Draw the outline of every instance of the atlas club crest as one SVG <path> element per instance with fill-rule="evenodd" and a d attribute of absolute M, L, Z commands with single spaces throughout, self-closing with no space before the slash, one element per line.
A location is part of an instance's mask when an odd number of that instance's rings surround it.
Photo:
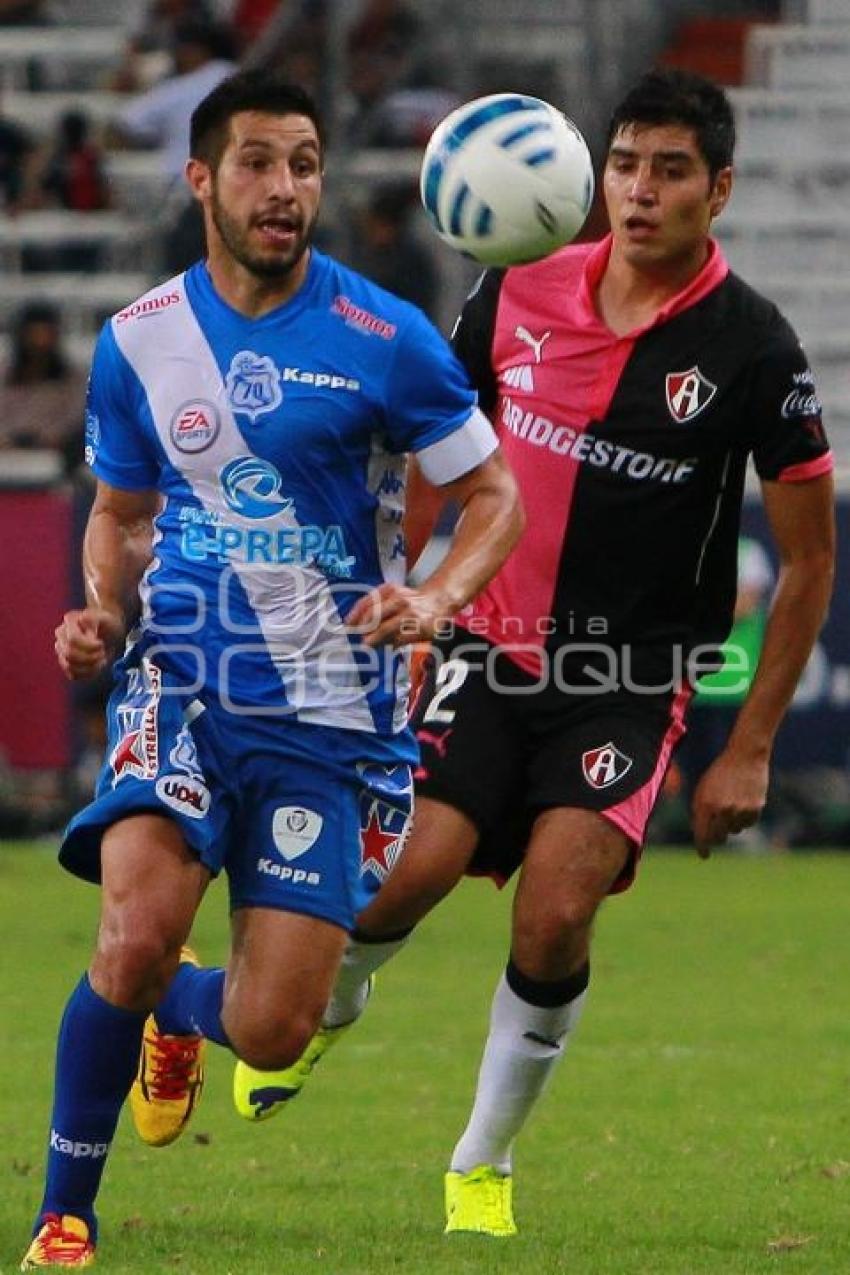
<path fill-rule="evenodd" d="M 711 382 L 703 375 L 698 366 L 694 366 L 686 371 L 668 373 L 666 377 L 666 397 L 667 405 L 673 419 L 679 423 L 686 423 L 692 420 L 706 408 L 717 392 L 717 386 Z"/>

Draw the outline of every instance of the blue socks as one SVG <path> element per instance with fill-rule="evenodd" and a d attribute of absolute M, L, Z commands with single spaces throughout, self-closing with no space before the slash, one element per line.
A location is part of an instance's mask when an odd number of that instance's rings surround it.
<path fill-rule="evenodd" d="M 179 966 L 174 978 L 163 998 L 156 1007 L 155 1016 L 158 1028 L 164 1034 L 181 1036 L 199 1034 L 218 1044 L 229 1048 L 229 1042 L 221 1022 L 225 972 L 222 967 L 198 968 L 188 962 Z"/>
<path fill-rule="evenodd" d="M 110 1005 L 92 989 L 86 973 L 75 988 L 65 1008 L 58 1035 L 53 1110 L 48 1151 L 45 1193 L 35 1230 L 46 1213 L 71 1214 L 87 1222 L 93 1242 L 98 1238 L 94 1204 L 119 1115 L 136 1075 L 146 1014 Z M 155 1013 L 160 1031 L 175 1035 L 200 1034 L 224 1046 L 230 1046 L 220 1020 L 225 970 L 218 968 L 199 969 L 183 963 Z"/>
<path fill-rule="evenodd" d="M 39 1219 L 49 1212 L 77 1216 L 88 1223 L 92 1239 L 96 1241 L 95 1199 L 121 1109 L 136 1075 L 146 1014 L 116 1007 L 103 1000 L 92 988 L 85 974 L 69 998 L 60 1026 L 57 1046 L 54 1100 L 47 1163 L 46 1188 Z"/>

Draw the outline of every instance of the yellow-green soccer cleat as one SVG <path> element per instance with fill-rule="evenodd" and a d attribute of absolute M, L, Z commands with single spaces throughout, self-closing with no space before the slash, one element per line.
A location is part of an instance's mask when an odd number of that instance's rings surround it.
<path fill-rule="evenodd" d="M 166 1035 L 159 1031 L 154 1016 L 150 1014 L 145 1024 L 138 1074 L 130 1092 L 130 1104 L 135 1127 L 141 1139 L 150 1146 L 161 1147 L 170 1144 L 181 1135 L 200 1100 L 204 1081 L 204 1037 L 196 1035 L 182 1036 Z M 180 963 L 199 964 L 195 954 L 188 948 L 183 947 Z"/>
<path fill-rule="evenodd" d="M 276 1114 L 285 1104 L 298 1095 L 317 1064 L 352 1023 L 333 1028 L 321 1027 L 309 1042 L 302 1055 L 291 1067 L 278 1071 L 261 1071 L 237 1060 L 233 1078 L 233 1098 L 237 1113 L 249 1121 L 265 1120 Z"/>
<path fill-rule="evenodd" d="M 70 1215 L 47 1214 L 43 1218 L 41 1227 L 32 1242 L 20 1265 L 22 1271 L 36 1268 L 56 1266 L 87 1267 L 93 1265 L 95 1258 L 95 1247 L 89 1237 L 89 1229 L 85 1221 Z"/>
<path fill-rule="evenodd" d="M 261 1071 L 237 1060 L 233 1078 L 233 1100 L 238 1114 L 249 1121 L 265 1120 L 276 1114 L 285 1104 L 298 1095 L 316 1066 L 328 1051 L 357 1020 L 334 1027 L 320 1027 L 310 1041 L 299 1059 L 289 1068 L 277 1071 Z M 370 998 L 374 983 L 374 974 L 368 978 L 366 1001 Z"/>
<path fill-rule="evenodd" d="M 481 1165 L 466 1173 L 451 1171 L 445 1175 L 446 1234 L 456 1232 L 473 1232 L 498 1237 L 507 1237 L 517 1234 L 512 1208 L 512 1177 L 500 1174 L 493 1166 Z"/>

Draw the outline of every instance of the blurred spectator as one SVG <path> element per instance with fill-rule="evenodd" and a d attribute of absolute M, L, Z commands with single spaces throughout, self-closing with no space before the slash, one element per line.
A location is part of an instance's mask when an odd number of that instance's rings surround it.
<path fill-rule="evenodd" d="M 349 256 L 354 267 L 388 290 L 418 305 L 433 319 L 438 293 L 438 278 L 434 261 L 426 247 L 418 241 L 411 229 L 411 219 L 417 203 L 415 185 L 397 183 L 376 189 L 356 224 L 357 231 Z"/>
<path fill-rule="evenodd" d="M 49 448 L 62 453 L 67 471 L 73 470 L 82 458 L 86 375 L 73 365 L 63 349 L 59 312 L 49 303 L 32 302 L 21 309 L 13 322 L 11 352 L 8 365 L 0 380 L 0 448 Z"/>
<path fill-rule="evenodd" d="M 2 114 L 2 103 L 0 103 L 0 209 L 5 207 L 9 211 L 15 211 L 20 200 L 25 184 L 28 158 L 34 154 L 35 147 L 27 133 L 14 121 L 4 118 Z"/>
<path fill-rule="evenodd" d="M 421 19 L 397 0 L 366 0 L 363 10 L 349 33 L 349 54 L 353 56 L 363 54 L 399 62 L 409 62 L 422 28 Z"/>
<path fill-rule="evenodd" d="M 51 17 L 43 0 L 0 0 L 0 26 L 6 26 L 19 25 L 23 26 L 48 25 L 52 21 Z"/>
<path fill-rule="evenodd" d="M 347 132 L 350 144 L 365 147 L 418 147 L 424 145 L 437 123 L 461 101 L 456 93 L 434 82 L 431 71 L 422 56 L 422 20 L 397 0 L 367 0 L 364 9 L 348 36 L 349 88 L 352 104 Z"/>
<path fill-rule="evenodd" d="M 89 120 L 82 112 L 71 111 L 61 116 L 55 140 L 42 154 L 29 179 L 30 188 L 25 192 L 24 201 L 28 206 L 41 206 L 46 204 L 80 212 L 102 210 L 109 207 L 110 201 L 100 149 L 91 138 Z"/>
<path fill-rule="evenodd" d="M 348 140 L 351 145 L 362 147 L 395 148 L 424 147 L 437 124 L 452 110 L 461 104 L 461 98 L 454 92 L 446 88 L 419 83 L 405 87 L 399 86 L 380 91 L 370 100 L 361 95 L 359 112 L 351 119 L 348 128 Z M 378 65 L 364 62 L 352 70 L 361 92 L 368 77 L 370 90 L 377 88 Z"/>
<path fill-rule="evenodd" d="M 281 0 L 237 0 L 230 15 L 230 22 L 239 53 L 245 50 L 258 38 L 281 7 Z"/>
<path fill-rule="evenodd" d="M 207 0 L 151 0 L 140 19 L 130 26 L 120 63 L 108 80 L 106 87 L 113 92 L 138 93 L 147 89 L 170 73 L 172 66 L 172 54 L 175 32 L 181 24 L 190 21 L 213 23 L 214 15 Z"/>
<path fill-rule="evenodd" d="M 175 30 L 173 52 L 174 74 L 130 102 L 120 113 L 114 123 L 120 141 L 161 150 L 163 166 L 167 175 L 177 178 L 182 175 L 189 151 L 189 119 L 194 108 L 220 81 L 235 70 L 229 33 L 212 24 L 192 21 L 180 24 Z"/>

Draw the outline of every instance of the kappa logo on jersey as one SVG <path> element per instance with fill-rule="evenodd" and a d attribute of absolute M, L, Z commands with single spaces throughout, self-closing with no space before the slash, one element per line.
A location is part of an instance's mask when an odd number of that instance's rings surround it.
<path fill-rule="evenodd" d="M 666 377 L 666 398 L 669 411 L 675 420 L 680 423 L 686 423 L 692 420 L 706 408 L 717 392 L 717 386 L 710 381 L 701 372 L 695 364 L 691 369 L 684 372 L 668 373 Z"/>
<path fill-rule="evenodd" d="M 161 672 L 158 666 L 144 658 L 141 669 L 130 669 L 128 677 L 128 695 L 116 712 L 122 736 L 109 759 L 117 783 L 127 775 L 144 780 L 154 779 L 159 768 L 158 712 L 161 689 Z"/>
<path fill-rule="evenodd" d="M 236 458 L 228 463 L 219 475 L 226 502 L 233 511 L 248 518 L 259 520 L 268 518 L 293 509 L 293 499 L 280 496 L 282 477 L 274 465 L 258 457 L 246 456 Z"/>
<path fill-rule="evenodd" d="M 218 435 L 220 427 L 220 419 L 217 407 L 207 400 L 189 400 L 177 408 L 171 420 L 170 433 L 173 444 L 181 452 L 192 454 L 202 452 L 212 445 Z"/>
<path fill-rule="evenodd" d="M 252 351 L 243 350 L 234 355 L 225 380 L 229 404 L 234 412 L 248 415 L 253 423 L 260 415 L 276 409 L 282 401 L 281 372 L 270 357 L 259 355 Z"/>
<path fill-rule="evenodd" d="M 591 787 L 598 790 L 609 787 L 624 777 L 633 765 L 633 759 L 624 754 L 611 740 L 610 741 L 604 745 L 584 752 L 582 756 L 582 766 L 584 777 Z"/>
<path fill-rule="evenodd" d="M 316 812 L 299 806 L 279 807 L 274 813 L 272 823 L 272 833 L 275 845 L 282 857 L 289 862 L 298 858 L 312 848 L 321 833 L 324 821 L 322 816 Z"/>

